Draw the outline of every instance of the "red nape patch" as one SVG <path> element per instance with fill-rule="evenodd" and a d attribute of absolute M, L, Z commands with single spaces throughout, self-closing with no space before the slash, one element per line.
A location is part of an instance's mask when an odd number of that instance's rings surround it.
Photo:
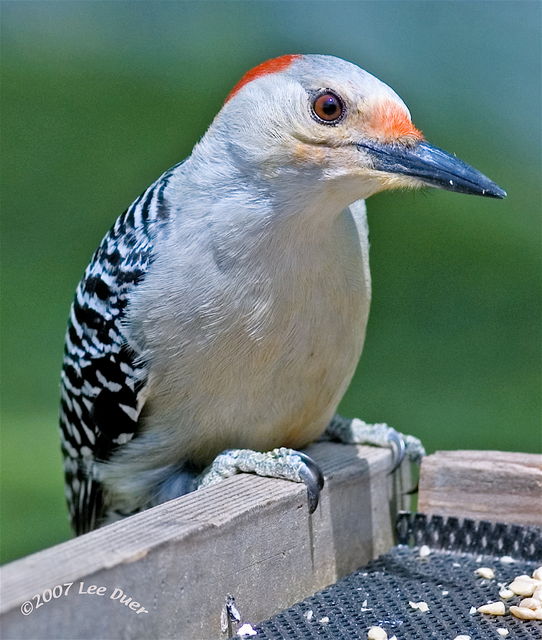
<path fill-rule="evenodd" d="M 227 102 L 244 86 L 256 78 L 282 71 L 291 65 L 295 59 L 300 58 L 301 54 L 288 54 L 268 60 L 249 70 L 233 88 L 226 98 L 225 102 Z"/>

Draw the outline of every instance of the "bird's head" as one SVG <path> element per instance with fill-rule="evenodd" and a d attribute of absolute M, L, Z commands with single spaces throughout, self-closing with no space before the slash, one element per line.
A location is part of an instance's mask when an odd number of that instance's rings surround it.
<path fill-rule="evenodd" d="M 328 189 L 341 191 L 350 202 L 389 188 L 431 186 L 464 193 L 503 198 L 507 193 L 482 174 L 454 156 L 426 142 L 421 132 L 413 125 L 407 107 L 392 89 L 370 74 L 355 65 L 335 57 L 320 55 L 286 55 L 265 62 L 248 72 L 231 91 L 212 128 L 226 141 L 236 163 L 246 166 L 247 171 L 255 169 L 264 176 L 281 176 L 295 184 L 302 180 L 313 180 L 315 176 Z"/>

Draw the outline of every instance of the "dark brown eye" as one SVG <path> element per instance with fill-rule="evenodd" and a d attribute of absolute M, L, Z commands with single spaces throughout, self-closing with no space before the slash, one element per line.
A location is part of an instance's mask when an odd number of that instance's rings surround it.
<path fill-rule="evenodd" d="M 333 123 L 340 119 L 343 114 L 344 110 L 343 104 L 339 97 L 330 92 L 326 92 L 317 96 L 312 105 L 313 111 L 317 118 L 327 123 Z"/>

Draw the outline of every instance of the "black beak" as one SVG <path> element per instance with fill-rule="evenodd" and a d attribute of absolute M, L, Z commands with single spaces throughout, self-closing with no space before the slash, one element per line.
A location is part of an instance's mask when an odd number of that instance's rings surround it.
<path fill-rule="evenodd" d="M 367 153 L 371 156 L 376 170 L 409 176 L 417 178 L 424 183 L 431 186 L 457 192 L 501 199 L 507 196 L 506 192 L 484 175 L 453 155 L 422 140 L 414 146 L 409 147 L 399 144 L 387 144 L 375 142 L 365 142 L 357 144 L 358 149 Z"/>

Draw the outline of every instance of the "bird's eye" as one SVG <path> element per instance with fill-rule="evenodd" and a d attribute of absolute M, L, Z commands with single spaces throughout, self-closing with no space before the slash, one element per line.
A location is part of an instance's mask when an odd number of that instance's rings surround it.
<path fill-rule="evenodd" d="M 343 117 L 344 110 L 344 106 L 340 98 L 330 91 L 326 91 L 315 98 L 312 104 L 312 110 L 317 119 L 326 123 L 335 123 Z"/>

